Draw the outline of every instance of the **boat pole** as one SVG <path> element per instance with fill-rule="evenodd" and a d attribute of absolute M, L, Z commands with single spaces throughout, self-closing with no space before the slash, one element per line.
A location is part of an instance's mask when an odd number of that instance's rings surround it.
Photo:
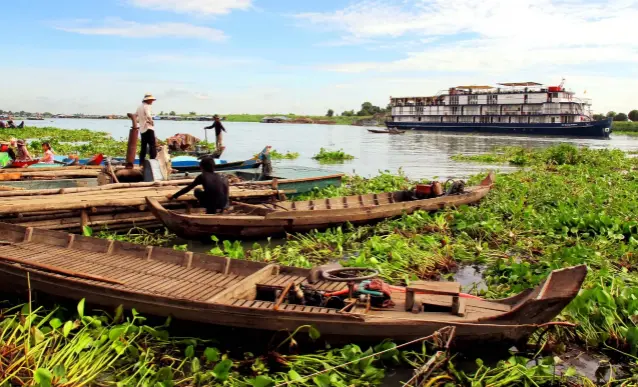
<path fill-rule="evenodd" d="M 139 133 L 139 127 L 137 121 L 137 115 L 133 113 L 127 113 L 127 115 L 132 122 L 132 126 L 130 130 L 128 140 L 128 144 L 126 158 L 126 163 L 125 165 L 127 169 L 132 169 L 134 165 L 135 156 L 137 147 L 137 141 Z"/>
<path fill-rule="evenodd" d="M 135 169 L 134 166 L 135 157 L 137 149 L 137 144 L 139 132 L 139 127 L 137 121 L 137 115 L 133 113 L 127 113 L 128 118 L 131 119 L 132 125 L 129 133 L 125 165 L 125 169 L 119 169 L 114 173 L 120 182 L 138 182 L 143 180 L 143 176 L 140 169 Z"/>

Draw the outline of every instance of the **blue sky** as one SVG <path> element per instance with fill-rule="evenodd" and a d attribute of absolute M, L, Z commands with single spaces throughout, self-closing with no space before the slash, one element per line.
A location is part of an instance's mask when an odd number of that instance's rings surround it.
<path fill-rule="evenodd" d="M 459 84 L 492 84 L 509 81 L 534 81 L 553 84 L 565 77 L 567 87 L 593 100 L 595 111 L 627 111 L 638 107 L 638 46 L 634 24 L 638 17 L 638 4 L 635 0 L 587 1 L 561 0 L 355 0 L 351 1 L 231 0 L 149 0 L 55 1 L 35 0 L 3 3 L 3 31 L 9 34 L 3 41 L 1 109 L 10 110 L 99 113 L 120 113 L 131 111 L 147 91 L 159 97 L 154 110 L 211 113 L 272 113 L 323 114 L 329 107 L 338 112 L 356 108 L 365 100 L 384 106 L 390 96 L 435 94 L 438 90 Z"/>

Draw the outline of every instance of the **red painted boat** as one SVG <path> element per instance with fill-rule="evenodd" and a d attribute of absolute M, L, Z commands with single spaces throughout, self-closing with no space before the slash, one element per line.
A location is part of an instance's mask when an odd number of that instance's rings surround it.
<path fill-rule="evenodd" d="M 39 162 L 39 159 L 31 159 L 33 160 L 21 161 L 14 160 L 8 167 L 13 168 L 22 168 L 27 167 L 31 165 L 36 164 Z"/>

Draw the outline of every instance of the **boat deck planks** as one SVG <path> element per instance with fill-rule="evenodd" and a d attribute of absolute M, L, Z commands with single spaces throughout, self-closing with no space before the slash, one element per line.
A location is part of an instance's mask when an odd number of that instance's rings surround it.
<path fill-rule="evenodd" d="M 126 188 L 92 192 L 78 192 L 65 194 L 36 196 L 17 196 L 4 197 L 0 203 L 0 214 L 26 213 L 50 210 L 67 210 L 119 206 L 145 206 L 145 197 L 152 197 L 161 202 L 169 202 L 166 196 L 177 191 L 180 187 L 168 186 L 163 187 L 135 188 Z M 236 187 L 230 187 L 230 196 L 235 200 L 258 197 L 266 197 L 278 195 L 279 191 L 268 189 L 244 189 Z M 180 197 L 179 201 L 193 201 L 194 197 L 191 193 Z"/>
<path fill-rule="evenodd" d="M 195 300 L 205 300 L 213 295 L 239 281 L 243 277 L 236 275 L 224 275 L 218 272 L 197 268 L 186 268 L 180 265 L 139 259 L 133 261 L 130 256 L 114 254 L 96 253 L 88 253 L 84 251 L 29 242 L 19 244 L 0 246 L 0 257 L 17 258 L 36 263 L 44 263 L 83 273 L 117 279 L 125 283 L 124 288 L 137 290 L 145 293 L 184 298 Z"/>

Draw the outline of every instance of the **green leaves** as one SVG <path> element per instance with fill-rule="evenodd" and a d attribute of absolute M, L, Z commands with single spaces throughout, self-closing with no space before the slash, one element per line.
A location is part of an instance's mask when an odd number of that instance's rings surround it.
<path fill-rule="evenodd" d="M 85 299 L 83 297 L 79 303 L 78 303 L 77 307 L 77 311 L 80 318 L 81 320 L 84 316 Z"/>
<path fill-rule="evenodd" d="M 228 379 L 230 371 L 231 368 L 233 363 L 230 359 L 224 359 L 215 366 L 213 370 L 213 373 L 216 379 L 220 381 L 224 381 Z"/>
<path fill-rule="evenodd" d="M 85 236 L 89 237 L 93 236 L 93 231 L 91 227 L 86 225 L 85 225 L 83 226 L 82 227 L 82 235 Z"/>
<path fill-rule="evenodd" d="M 215 362 L 219 361 L 220 357 L 220 353 L 218 349 L 209 347 L 204 350 L 204 355 L 206 359 L 207 362 Z"/>
<path fill-rule="evenodd" d="M 254 387 L 270 387 L 275 385 L 274 381 L 270 378 L 270 377 L 262 375 L 258 375 L 256 378 L 251 381 L 251 386 Z"/>
<path fill-rule="evenodd" d="M 355 158 L 355 157 L 349 154 L 345 153 L 342 149 L 335 151 L 328 150 L 322 147 L 319 152 L 312 157 L 313 159 L 323 163 L 342 162 L 346 160 L 351 160 Z"/>
<path fill-rule="evenodd" d="M 310 326 L 309 329 L 309 335 L 312 340 L 316 340 L 320 338 L 321 334 L 320 333 L 314 326 Z"/>
<path fill-rule="evenodd" d="M 53 376 L 51 372 L 48 369 L 44 368 L 38 368 L 35 372 L 33 377 L 35 382 L 41 387 L 51 387 Z"/>
<path fill-rule="evenodd" d="M 49 321 L 49 325 L 54 329 L 58 329 L 59 328 L 63 325 L 62 324 L 61 320 L 57 318 L 53 318 L 53 319 Z"/>
<path fill-rule="evenodd" d="M 200 371 L 201 367 L 200 361 L 198 357 L 197 359 L 196 357 L 192 359 L 191 364 L 191 371 L 194 373 L 196 373 Z"/>
<path fill-rule="evenodd" d="M 74 327 L 74 323 L 72 321 L 68 321 L 64 324 L 63 329 L 63 335 L 64 337 L 68 337 L 69 334 Z"/>
<path fill-rule="evenodd" d="M 195 353 L 193 345 L 189 345 L 185 350 L 185 354 L 186 358 L 191 359 L 194 357 L 194 353 Z"/>

